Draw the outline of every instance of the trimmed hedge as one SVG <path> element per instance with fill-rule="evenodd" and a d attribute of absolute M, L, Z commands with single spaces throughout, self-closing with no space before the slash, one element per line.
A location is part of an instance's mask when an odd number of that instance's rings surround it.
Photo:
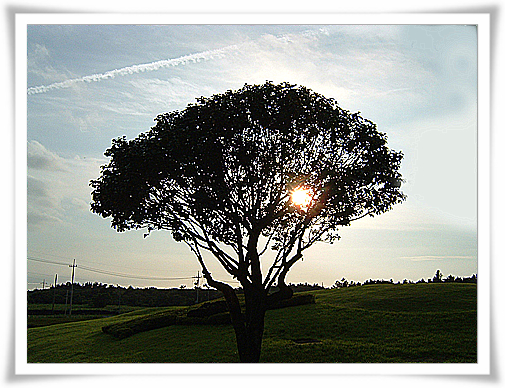
<path fill-rule="evenodd" d="M 114 324 L 102 327 L 102 331 L 115 337 L 120 339 L 128 337 L 137 333 L 156 329 L 176 324 L 177 320 L 177 316 L 172 313 L 157 313 L 151 315 L 135 318 L 128 321 Z"/>
<path fill-rule="evenodd" d="M 281 300 L 274 304 L 268 307 L 268 310 L 280 309 L 281 308 L 292 307 L 301 305 L 314 304 L 315 302 L 315 296 L 312 294 L 295 294 L 289 299 Z"/>
<path fill-rule="evenodd" d="M 190 310 L 174 312 L 163 312 L 131 319 L 127 321 L 102 327 L 103 332 L 119 339 L 125 338 L 138 333 L 156 329 L 173 325 L 206 325 L 231 324 L 230 316 L 227 310 L 227 306 L 224 300 L 210 302 L 205 302 Z M 292 298 L 280 301 L 268 308 L 270 310 L 290 307 L 315 303 L 315 297 L 311 294 L 296 294 Z"/>
<path fill-rule="evenodd" d="M 228 311 L 226 301 L 222 300 L 217 301 L 209 302 L 202 303 L 198 308 L 188 311 L 187 316 L 190 317 L 208 317 L 217 314 L 223 313 Z"/>

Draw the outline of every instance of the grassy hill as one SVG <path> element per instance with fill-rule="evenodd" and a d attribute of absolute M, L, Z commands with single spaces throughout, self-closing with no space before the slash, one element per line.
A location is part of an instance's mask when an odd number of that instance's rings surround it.
<path fill-rule="evenodd" d="M 414 362 L 429 363 L 473 363 L 477 361 L 477 309 L 475 284 L 442 283 L 437 284 L 375 285 L 309 292 L 316 297 L 316 303 L 267 311 L 261 362 L 297 363 L 410 363 Z M 57 363 L 153 363 L 238 362 L 233 328 L 229 324 L 209 325 L 175 325 L 139 333 L 120 340 L 104 333 L 101 327 L 142 317 L 147 319 L 157 313 L 174 313 L 188 307 L 142 309 L 112 317 L 28 329 L 28 362 Z"/>

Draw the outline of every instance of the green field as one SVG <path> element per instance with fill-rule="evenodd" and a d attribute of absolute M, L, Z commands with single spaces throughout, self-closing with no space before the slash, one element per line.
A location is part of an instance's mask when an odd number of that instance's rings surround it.
<path fill-rule="evenodd" d="M 267 311 L 261 363 L 477 363 L 477 292 L 475 284 L 442 283 L 435 284 L 373 285 L 311 292 L 317 303 Z M 148 319 L 150 314 L 163 311 L 181 311 L 185 307 L 143 309 L 112 317 L 38 327 L 28 329 L 28 363 L 186 363 L 239 362 L 232 325 L 176 325 L 139 333 L 123 339 L 117 339 L 102 332 L 102 327 L 113 323 L 124 322 L 143 316 Z"/>

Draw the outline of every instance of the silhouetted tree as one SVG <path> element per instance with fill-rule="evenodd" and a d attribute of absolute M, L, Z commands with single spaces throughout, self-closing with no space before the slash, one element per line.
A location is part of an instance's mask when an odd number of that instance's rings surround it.
<path fill-rule="evenodd" d="M 472 276 L 468 278 L 464 278 L 463 281 L 464 282 L 473 283 L 477 283 L 477 274 L 473 274 Z"/>
<path fill-rule="evenodd" d="M 117 137 L 105 154 L 111 161 L 102 168 L 101 176 L 92 182 L 92 211 L 104 217 L 112 217 L 111 226 L 118 231 L 142 228 L 148 229 L 146 235 L 157 229 L 170 230 L 174 239 L 186 243 L 198 259 L 207 283 L 222 292 L 227 302 L 236 336 L 239 355 L 242 362 L 259 362 L 265 314 L 268 304 L 292 296 L 292 291 L 285 283 L 286 274 L 303 256 L 304 251 L 318 241 L 332 242 L 339 238 L 337 228 L 369 215 L 373 216 L 387 211 L 405 198 L 400 189 L 401 177 L 399 170 L 403 155 L 388 148 L 385 134 L 378 132 L 375 123 L 340 108 L 336 102 L 301 86 L 267 83 L 260 85 L 246 85 L 240 90 L 198 99 L 183 110 L 159 115 L 153 128 L 132 140 Z M 204 251 L 210 252 L 228 273 L 240 282 L 245 298 L 245 312 L 241 310 L 235 289 L 223 282 L 215 280 L 208 269 L 203 256 Z M 269 247 L 277 252 L 272 265 L 263 273 L 261 258 Z M 305 190 L 304 201 L 295 202 L 290 197 L 296 190 Z M 278 288 L 276 292 L 268 293 L 275 282 Z"/>
<path fill-rule="evenodd" d="M 447 282 L 455 282 L 455 277 L 451 274 L 450 274 L 442 281 Z"/>
<path fill-rule="evenodd" d="M 437 270 L 433 278 L 433 283 L 438 283 L 442 282 L 442 279 L 443 275 L 440 270 Z"/>
<path fill-rule="evenodd" d="M 349 286 L 349 284 L 348 280 L 344 277 L 339 281 L 338 279 L 334 284 L 336 288 L 345 288 Z"/>

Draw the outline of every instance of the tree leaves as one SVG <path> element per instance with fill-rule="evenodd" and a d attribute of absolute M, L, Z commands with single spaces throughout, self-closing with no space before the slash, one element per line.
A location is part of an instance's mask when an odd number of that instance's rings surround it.
<path fill-rule="evenodd" d="M 246 85 L 241 89 L 198 99 L 183 110 L 157 115 L 153 129 L 131 140 L 121 137 L 112 141 L 112 145 L 105 153 L 110 159 L 97 180 L 92 181 L 92 212 L 112 218 L 112 226 L 120 231 L 136 228 L 167 229 L 172 231 L 175 240 L 194 244 L 195 249 L 204 248 L 212 251 L 212 244 L 224 244 L 233 248 L 238 257 L 247 257 L 247 239 L 260 234 L 275 242 L 280 250 L 282 242 L 292 244 L 285 252 L 290 252 L 296 242 L 300 252 L 319 240 L 333 241 L 338 237 L 337 228 L 367 215 L 381 214 L 406 198 L 400 190 L 401 176 L 399 169 L 403 154 L 387 148 L 387 136 L 377 131 L 375 123 L 340 108 L 336 102 L 301 86 L 267 82 L 262 85 Z M 313 192 L 312 205 L 307 209 L 296 208 L 290 202 L 290 191 L 302 183 Z M 285 240 L 291 233 L 297 238 Z"/>

